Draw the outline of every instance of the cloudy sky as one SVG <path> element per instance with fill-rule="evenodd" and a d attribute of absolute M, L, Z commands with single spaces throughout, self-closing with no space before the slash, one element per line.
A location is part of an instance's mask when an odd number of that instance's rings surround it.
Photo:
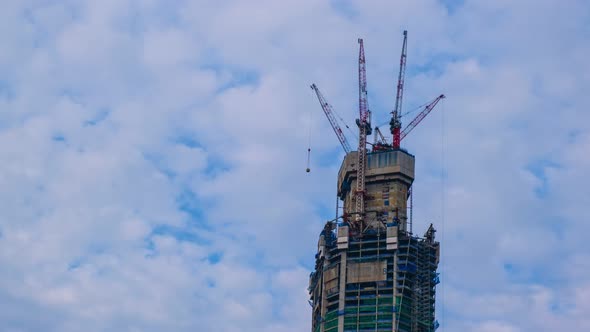
<path fill-rule="evenodd" d="M 443 245 L 437 314 L 443 332 L 590 331 L 590 209 L 590 93 L 590 6 L 587 1 L 466 1 L 226 0 L 104 0 L 98 1 L 2 0 L 0 8 L 0 331 L 308 331 L 311 319 L 306 290 L 309 272 L 313 268 L 316 240 L 323 223 L 334 216 L 336 173 L 344 154 L 308 85 L 315 81 L 346 123 L 353 124 L 357 109 L 357 37 L 365 38 L 369 99 L 376 123 L 385 123 L 393 105 L 402 30 L 410 30 L 405 106 L 408 111 L 444 92 L 448 98 L 402 142 L 416 158 L 414 230 L 420 233 L 433 221 Z M 305 173 L 307 147 L 311 130 L 311 173 Z"/>

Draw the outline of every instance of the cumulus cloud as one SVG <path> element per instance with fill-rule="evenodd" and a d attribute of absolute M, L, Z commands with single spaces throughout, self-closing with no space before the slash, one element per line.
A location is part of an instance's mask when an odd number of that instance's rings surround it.
<path fill-rule="evenodd" d="M 0 251 L 0 331 L 302 331 L 310 328 L 306 286 L 322 221 L 333 217 L 336 174 L 343 154 L 308 85 L 315 81 L 344 120 L 353 125 L 357 100 L 356 37 L 365 37 L 370 103 L 377 122 L 386 121 L 393 104 L 397 60 L 403 28 L 410 31 L 408 71 L 405 108 L 409 110 L 444 92 L 448 97 L 403 143 L 417 158 L 414 206 L 414 231 L 420 234 L 431 221 L 438 227 L 443 252 L 437 311 L 442 330 L 487 331 L 584 331 L 590 329 L 587 268 L 590 255 L 586 243 L 589 198 L 587 194 L 590 140 L 588 81 L 588 4 L 574 0 L 566 6 L 552 1 L 491 2 L 465 1 L 266 1 L 253 6 L 249 1 L 128 1 L 3 1 L 0 10 Z M 310 125 L 312 129 L 312 173 L 304 173 Z"/>

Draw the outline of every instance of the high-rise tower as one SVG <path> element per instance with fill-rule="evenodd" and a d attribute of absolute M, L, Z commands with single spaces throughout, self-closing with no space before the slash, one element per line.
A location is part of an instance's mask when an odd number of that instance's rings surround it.
<path fill-rule="evenodd" d="M 315 271 L 310 276 L 309 290 L 313 309 L 312 332 L 370 331 L 412 331 L 421 332 L 434 331 L 437 324 L 435 320 L 435 286 L 438 282 L 437 268 L 439 257 L 439 243 L 435 241 L 435 231 L 431 224 L 423 237 L 413 236 L 409 231 L 406 205 L 414 175 L 414 156 L 400 149 L 367 154 L 365 228 L 361 229 L 350 227 L 351 214 L 344 213 L 340 222 L 328 221 L 320 235 L 316 257 Z M 353 211 L 355 195 L 353 191 L 356 181 L 356 150 L 346 155 L 338 176 L 338 196 L 344 203 L 344 211 Z"/>
<path fill-rule="evenodd" d="M 379 130 L 375 128 L 375 142 L 371 151 L 366 150 L 367 136 L 371 134 L 370 119 L 372 114 L 368 109 L 363 41 L 360 38 L 359 67 L 359 149 L 352 151 L 334 117 L 332 108 L 326 101 L 316 85 L 312 85 L 325 112 L 346 153 L 338 175 L 337 194 L 342 206 L 342 213 L 334 220 L 327 222 L 319 237 L 314 273 L 310 274 L 309 291 L 312 308 L 312 332 L 380 331 L 399 332 L 430 332 L 436 330 L 438 323 L 435 319 L 435 288 L 439 281 L 437 270 L 440 246 L 435 240 L 435 230 L 432 223 L 421 238 L 412 234 L 411 211 L 408 207 L 414 175 L 415 157 L 399 146 L 401 141 L 436 105 L 445 95 L 441 95 L 426 106 L 402 132 L 401 127 L 401 105 L 406 57 L 407 34 L 405 30 L 397 89 L 396 105 L 392 115 L 391 126 L 392 142 L 388 143 Z"/>

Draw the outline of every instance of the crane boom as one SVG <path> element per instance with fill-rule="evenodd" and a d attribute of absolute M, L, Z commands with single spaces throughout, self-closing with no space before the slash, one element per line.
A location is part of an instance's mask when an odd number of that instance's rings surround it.
<path fill-rule="evenodd" d="M 400 137 L 400 141 L 408 135 L 410 131 L 414 129 L 434 108 L 441 99 L 445 98 L 445 94 L 442 94 L 436 98 L 431 102 L 427 105 L 425 107 L 408 125 L 401 133 Z"/>
<path fill-rule="evenodd" d="M 393 136 L 393 148 L 399 148 L 401 140 L 400 134 L 401 126 L 401 118 L 403 95 L 403 91 L 405 78 L 405 74 L 407 53 L 407 30 L 404 30 L 403 35 L 404 36 L 401 55 L 400 58 L 400 65 L 398 79 L 396 98 L 395 105 L 391 122 L 390 121 L 391 132 Z"/>
<path fill-rule="evenodd" d="M 381 132 L 379 128 L 380 127 L 375 127 L 374 132 L 375 132 L 374 137 L 374 145 L 381 144 L 387 144 L 387 142 L 385 138 Z"/>
<path fill-rule="evenodd" d="M 323 110 L 331 125 L 343 148 L 346 153 L 352 152 L 352 150 L 342 130 L 338 124 L 334 116 L 332 107 L 325 99 L 317 87 L 314 82 L 311 86 L 312 90 L 314 90 L 320 103 Z"/>
<path fill-rule="evenodd" d="M 365 180 L 366 160 L 367 154 L 366 147 L 367 133 L 371 131 L 369 111 L 368 108 L 366 84 L 366 70 L 364 50 L 363 39 L 358 38 L 359 48 L 359 119 L 357 123 L 359 127 L 359 141 L 358 152 L 357 175 L 356 202 L 356 219 L 358 228 L 362 229 L 362 223 L 364 216 Z"/>

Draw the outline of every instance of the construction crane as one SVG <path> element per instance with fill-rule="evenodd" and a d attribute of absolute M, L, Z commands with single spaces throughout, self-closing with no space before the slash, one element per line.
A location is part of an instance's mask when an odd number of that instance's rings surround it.
<path fill-rule="evenodd" d="M 408 125 L 404 130 L 400 131 L 400 142 L 431 112 L 441 99 L 445 99 L 445 95 L 441 94 L 441 95 L 425 105 L 423 109 Z M 375 131 L 373 147 L 372 152 L 384 151 L 388 151 L 393 149 L 392 145 L 387 143 L 385 138 L 380 131 L 379 127 L 375 127 Z"/>
<path fill-rule="evenodd" d="M 380 130 L 378 126 L 374 128 L 375 132 L 374 137 L 374 141 L 373 145 L 383 144 L 387 144 L 387 141 Z"/>
<path fill-rule="evenodd" d="M 397 150 L 400 146 L 401 140 L 427 116 L 441 99 L 445 98 L 445 96 L 441 95 L 425 106 L 425 107 L 410 123 L 402 132 L 401 128 L 402 104 L 403 98 L 405 75 L 407 55 L 407 30 L 404 30 L 403 35 L 403 41 L 401 54 L 396 97 L 395 106 L 390 124 L 390 129 L 393 136 L 392 148 Z"/>
<path fill-rule="evenodd" d="M 321 93 L 315 83 L 311 85 L 311 89 L 314 90 L 320 103 L 322 108 L 332 127 L 342 146 L 344 150 L 347 154 L 352 151 L 352 150 L 342 130 L 338 124 L 336 118 L 334 117 L 334 113 L 332 107 L 325 99 Z"/>
<path fill-rule="evenodd" d="M 425 107 L 408 125 L 401 133 L 400 136 L 400 141 L 404 139 L 409 133 L 412 130 L 431 112 L 440 100 L 445 98 L 445 96 L 446 95 L 442 94 L 436 98 L 431 102 L 425 106 Z"/>
<path fill-rule="evenodd" d="M 372 134 L 371 115 L 368 104 L 366 72 L 366 68 L 363 39 L 358 38 L 359 48 L 359 117 L 356 121 L 359 128 L 357 174 L 357 180 L 355 194 L 355 211 L 356 219 L 353 226 L 362 231 L 365 209 L 365 177 L 367 158 L 367 136 Z M 402 132 L 401 124 L 403 93 L 407 53 L 407 30 L 402 33 L 404 37 L 400 61 L 400 68 L 398 80 L 395 107 L 392 113 L 392 118 L 390 122 L 390 129 L 393 136 L 393 143 L 389 145 L 378 127 L 375 128 L 373 151 L 387 151 L 399 148 L 401 142 L 434 108 L 441 99 L 446 98 L 442 94 L 429 103 L 425 107 L 409 124 Z M 332 107 L 325 99 L 315 84 L 310 87 L 315 91 L 323 110 L 346 153 L 351 152 L 351 147 L 336 120 Z"/>
<path fill-rule="evenodd" d="M 403 94 L 403 90 L 405 78 L 405 73 L 407 53 L 407 30 L 404 30 L 403 35 L 404 36 L 403 41 L 402 50 L 400 58 L 400 65 L 398 79 L 395 107 L 393 111 L 393 115 L 390 124 L 390 129 L 393 136 L 393 148 L 399 148 L 401 141 L 400 133 L 401 127 L 401 117 Z"/>
<path fill-rule="evenodd" d="M 374 140 L 372 152 L 380 151 L 391 150 L 391 145 L 387 143 L 387 141 L 380 130 L 379 127 L 375 127 L 374 130 Z"/>
<path fill-rule="evenodd" d="M 363 39 L 358 38 L 359 48 L 359 118 L 357 122 L 359 129 L 358 161 L 357 166 L 357 186 L 355 194 L 356 198 L 356 226 L 361 230 L 364 216 L 365 180 L 366 163 L 367 153 L 366 147 L 367 141 L 367 135 L 371 135 L 370 114 L 368 107 L 368 101 L 366 85 L 366 70 L 364 50 Z"/>

